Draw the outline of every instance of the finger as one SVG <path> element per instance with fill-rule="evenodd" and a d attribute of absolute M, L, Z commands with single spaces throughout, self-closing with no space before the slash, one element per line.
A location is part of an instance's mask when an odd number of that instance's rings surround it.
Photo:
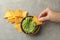
<path fill-rule="evenodd" d="M 47 17 L 43 17 L 38 20 L 40 21 L 46 21 L 47 19 Z"/>
<path fill-rule="evenodd" d="M 46 13 L 47 14 L 49 9 L 48 8 L 46 9 L 40 13 L 41 14 L 37 17 L 39 18 L 43 17 Z"/>

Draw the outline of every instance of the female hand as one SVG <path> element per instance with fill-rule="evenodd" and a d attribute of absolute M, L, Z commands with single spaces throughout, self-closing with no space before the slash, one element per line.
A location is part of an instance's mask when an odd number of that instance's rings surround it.
<path fill-rule="evenodd" d="M 39 21 L 46 21 L 47 20 L 56 22 L 60 22 L 60 12 L 57 12 L 49 8 L 46 8 L 45 10 L 41 12 L 38 18 Z"/>

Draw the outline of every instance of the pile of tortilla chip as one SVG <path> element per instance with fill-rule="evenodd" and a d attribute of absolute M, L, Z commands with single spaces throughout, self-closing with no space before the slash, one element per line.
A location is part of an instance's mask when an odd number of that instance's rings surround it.
<path fill-rule="evenodd" d="M 15 24 L 14 28 L 18 30 L 20 32 L 22 32 L 21 27 L 21 23 L 22 19 L 26 17 L 28 13 L 26 12 L 28 11 L 23 11 L 18 9 L 18 10 L 15 11 L 13 10 L 8 9 L 6 12 L 5 16 L 3 17 L 9 21 L 7 22 L 14 23 Z"/>

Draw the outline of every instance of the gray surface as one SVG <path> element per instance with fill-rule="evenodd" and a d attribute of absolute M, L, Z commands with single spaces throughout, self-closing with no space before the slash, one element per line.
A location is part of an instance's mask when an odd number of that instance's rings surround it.
<path fill-rule="evenodd" d="M 34 36 L 30 36 L 23 33 L 20 33 L 16 30 L 15 30 L 13 26 L 14 26 L 14 24 L 8 23 L 7 20 L 3 19 L 3 17 L 5 13 L 6 9 L 13 9 L 11 10 L 21 9 L 25 11 L 28 11 L 29 13 L 29 15 L 34 15 L 38 17 L 39 13 L 46 8 L 49 7 L 57 11 L 60 11 L 60 0 L 9 0 L 11 1 L 5 0 L 1 0 L 3 1 L 0 0 L 0 36 L 0 40 L 60 40 L 60 23 L 56 23 L 48 22 L 44 25 L 42 27 L 41 33 L 40 31 L 39 34 Z"/>

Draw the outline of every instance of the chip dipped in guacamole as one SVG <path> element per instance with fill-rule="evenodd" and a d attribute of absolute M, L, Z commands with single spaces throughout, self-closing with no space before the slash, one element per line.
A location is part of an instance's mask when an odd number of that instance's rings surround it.
<path fill-rule="evenodd" d="M 22 22 L 22 29 L 23 29 L 25 33 L 34 33 L 37 29 L 38 28 L 36 22 L 32 20 L 34 19 L 31 19 L 34 17 L 26 17 Z"/>

